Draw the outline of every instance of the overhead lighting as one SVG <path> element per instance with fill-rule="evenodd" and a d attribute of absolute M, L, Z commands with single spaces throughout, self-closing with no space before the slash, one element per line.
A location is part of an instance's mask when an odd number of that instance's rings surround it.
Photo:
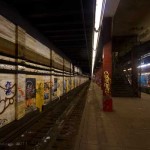
<path fill-rule="evenodd" d="M 144 72 L 146 73 L 141 73 L 141 75 L 150 75 L 150 72 Z"/>
<path fill-rule="evenodd" d="M 102 9 L 103 0 L 96 0 L 96 5 L 95 18 L 95 29 L 96 31 L 99 30 L 100 24 L 101 19 Z"/>
<path fill-rule="evenodd" d="M 93 71 L 95 62 L 96 56 L 96 50 L 93 50 L 92 57 L 92 73 Z"/>
<path fill-rule="evenodd" d="M 94 70 L 95 58 L 92 59 L 92 73 L 93 73 L 93 70 Z M 92 74 L 92 75 L 94 75 Z"/>
<path fill-rule="evenodd" d="M 93 50 L 93 52 L 92 57 L 95 58 L 96 56 L 96 50 Z"/>
<path fill-rule="evenodd" d="M 95 32 L 94 30 L 94 35 L 93 46 L 93 50 L 96 50 L 97 46 L 98 36 L 99 32 Z"/>
<path fill-rule="evenodd" d="M 138 68 L 144 68 L 150 66 L 150 63 L 146 64 L 144 64 L 137 67 Z"/>
<path fill-rule="evenodd" d="M 95 17 L 94 31 L 93 36 L 93 44 L 92 49 L 93 47 L 92 60 L 92 65 L 91 76 L 93 76 L 93 72 L 94 68 L 96 55 L 98 42 L 100 33 L 100 25 L 101 27 L 104 12 L 104 8 L 106 1 L 107 0 L 96 0 L 96 4 Z"/>
<path fill-rule="evenodd" d="M 146 54 L 142 56 L 141 55 L 141 59 L 143 59 L 149 56 L 150 56 L 150 53 L 148 53 Z"/>

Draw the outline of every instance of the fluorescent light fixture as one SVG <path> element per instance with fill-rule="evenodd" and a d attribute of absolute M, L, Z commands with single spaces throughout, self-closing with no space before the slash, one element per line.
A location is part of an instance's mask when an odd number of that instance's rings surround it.
<path fill-rule="evenodd" d="M 97 44 L 99 32 L 95 32 L 94 30 L 94 37 L 93 46 L 93 50 L 96 50 L 97 46 Z"/>
<path fill-rule="evenodd" d="M 141 75 L 150 75 L 150 72 L 144 72 L 146 73 L 141 73 Z"/>
<path fill-rule="evenodd" d="M 138 68 L 144 68 L 150 66 L 150 63 L 146 64 L 144 64 L 137 67 Z"/>
<path fill-rule="evenodd" d="M 91 76 L 93 76 L 93 72 L 94 68 L 96 55 L 97 49 L 98 40 L 99 40 L 100 31 L 99 29 L 102 23 L 103 16 L 104 12 L 104 8 L 106 1 L 107 0 L 96 0 L 96 4 L 95 17 L 95 23 L 94 27 L 95 29 L 93 35 L 93 44 L 92 49 L 93 47 L 92 61 L 92 65 Z"/>
<path fill-rule="evenodd" d="M 95 58 L 96 58 L 96 52 L 98 51 L 94 50 L 93 51 L 92 57 Z"/>
<path fill-rule="evenodd" d="M 98 30 L 100 26 L 101 17 L 102 9 L 103 0 L 96 0 L 96 5 L 95 18 L 95 30 Z"/>
<path fill-rule="evenodd" d="M 150 56 L 150 53 L 148 53 L 146 54 L 142 56 L 141 55 L 141 59 L 145 58 L 149 56 Z"/>
<path fill-rule="evenodd" d="M 95 57 L 93 57 L 92 60 L 92 75 L 93 77 L 93 73 L 95 61 Z"/>

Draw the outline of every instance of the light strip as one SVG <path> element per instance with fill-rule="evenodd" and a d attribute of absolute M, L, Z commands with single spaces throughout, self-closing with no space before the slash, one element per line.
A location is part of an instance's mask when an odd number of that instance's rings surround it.
<path fill-rule="evenodd" d="M 141 75 L 150 75 L 150 72 L 144 72 L 146 73 L 141 73 Z"/>
<path fill-rule="evenodd" d="M 93 46 L 93 50 L 96 50 L 97 46 L 97 44 L 99 32 L 95 32 L 94 30 L 94 37 Z"/>
<path fill-rule="evenodd" d="M 143 59 L 149 56 L 150 56 L 150 53 L 148 53 L 146 54 L 142 56 L 141 55 L 141 59 Z"/>
<path fill-rule="evenodd" d="M 146 64 L 144 64 L 137 67 L 138 68 L 144 68 L 148 66 L 150 66 L 150 63 Z"/>
<path fill-rule="evenodd" d="M 92 65 L 91 76 L 93 76 L 93 73 L 95 62 L 97 50 L 97 46 L 100 33 L 100 30 L 99 29 L 101 25 L 104 12 L 104 5 L 105 7 L 104 1 L 106 4 L 106 0 L 96 0 L 96 4 L 95 17 L 95 26 L 94 24 L 95 29 L 93 35 L 93 45 L 92 49 L 93 47 L 92 58 Z"/>
<path fill-rule="evenodd" d="M 95 60 L 96 56 L 96 50 L 93 50 L 92 58 L 93 57 Z"/>
<path fill-rule="evenodd" d="M 95 30 L 97 31 L 99 29 L 100 25 L 101 18 L 102 8 L 103 0 L 96 0 L 96 5 L 95 18 Z"/>
<path fill-rule="evenodd" d="M 146 64 L 144 64 L 137 67 L 138 68 L 144 68 L 150 66 L 150 63 Z M 128 68 L 127 70 L 131 70 L 132 70 L 132 68 Z M 123 70 L 125 73 L 126 70 Z"/>

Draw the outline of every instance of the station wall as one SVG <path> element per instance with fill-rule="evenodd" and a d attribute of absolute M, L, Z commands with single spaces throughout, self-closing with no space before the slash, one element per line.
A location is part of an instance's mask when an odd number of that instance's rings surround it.
<path fill-rule="evenodd" d="M 80 69 L 75 69 L 72 63 L 61 56 L 53 49 L 46 46 L 30 35 L 22 28 L 14 24 L 2 16 L 0 14 L 0 128 L 11 122 L 15 120 L 19 120 L 27 114 L 36 110 L 42 111 L 42 106 L 45 105 L 66 93 L 87 81 L 88 77 L 77 71 Z"/>

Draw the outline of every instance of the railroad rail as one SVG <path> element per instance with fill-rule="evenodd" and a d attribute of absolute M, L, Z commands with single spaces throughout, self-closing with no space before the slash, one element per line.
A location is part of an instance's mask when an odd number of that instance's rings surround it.
<path fill-rule="evenodd" d="M 70 118 L 71 114 L 73 115 L 75 110 L 79 110 L 76 108 L 81 107 L 81 109 L 83 109 L 84 103 L 81 99 L 85 93 L 89 84 L 89 82 L 85 83 L 63 97 L 53 102 L 51 106 L 36 117 L 32 119 L 23 125 L 13 131 L 8 135 L 0 139 L 0 149 L 8 149 L 6 150 L 12 149 L 21 150 L 19 149 L 25 150 L 36 149 L 34 150 L 42 149 L 46 149 L 45 145 L 46 146 L 53 148 L 56 142 L 54 141 L 58 141 L 58 137 L 63 129 L 67 124 L 66 122 L 70 123 L 71 119 L 69 121 L 68 118 Z"/>

